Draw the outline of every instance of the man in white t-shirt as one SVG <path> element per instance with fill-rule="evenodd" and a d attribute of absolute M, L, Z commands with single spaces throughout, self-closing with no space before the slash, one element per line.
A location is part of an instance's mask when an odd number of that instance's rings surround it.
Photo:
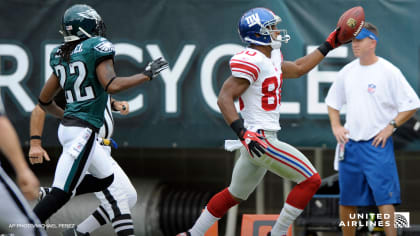
<path fill-rule="evenodd" d="M 353 53 L 357 58 L 339 71 L 336 81 L 332 85 L 328 93 L 326 100 L 333 133 L 339 144 L 344 145 L 344 153 L 338 151 L 339 160 L 340 210 L 340 219 L 346 225 L 342 227 L 344 236 L 355 235 L 355 229 L 350 222 L 350 214 L 356 213 L 358 206 L 369 206 L 374 205 L 378 207 L 381 214 L 390 214 L 385 216 L 390 216 L 389 220 L 385 220 L 384 226 L 386 235 L 396 235 L 396 230 L 394 226 L 394 204 L 400 204 L 400 187 L 394 153 L 393 142 L 391 137 L 394 130 L 412 117 L 420 106 L 419 98 L 410 86 L 399 69 L 383 58 L 376 56 L 375 51 L 378 41 L 378 31 L 374 25 L 366 22 L 361 32 L 352 42 Z M 344 126 L 341 125 L 339 111 L 346 104 L 346 122 Z"/>

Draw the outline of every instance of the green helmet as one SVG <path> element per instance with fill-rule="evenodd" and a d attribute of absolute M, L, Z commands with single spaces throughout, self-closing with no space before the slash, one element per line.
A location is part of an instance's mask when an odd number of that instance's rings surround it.
<path fill-rule="evenodd" d="M 92 37 L 97 36 L 105 36 L 105 26 L 99 14 L 91 7 L 87 5 L 83 4 L 76 4 L 66 10 L 62 19 L 62 28 L 60 32 L 64 37 L 64 42 L 69 42 Z"/>

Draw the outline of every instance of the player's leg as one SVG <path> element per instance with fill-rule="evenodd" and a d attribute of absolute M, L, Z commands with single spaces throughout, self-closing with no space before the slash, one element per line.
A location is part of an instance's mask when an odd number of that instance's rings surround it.
<path fill-rule="evenodd" d="M 235 164 L 232 176 L 232 180 L 230 186 L 213 196 L 208 203 L 205 209 L 197 220 L 194 225 L 188 232 L 193 236 L 201 236 L 217 221 L 226 214 L 229 209 L 242 201 L 247 199 L 251 193 L 255 190 L 256 186 L 260 183 L 266 172 L 266 169 L 258 166 L 250 162 L 247 156 L 249 155 L 245 148 L 241 148 L 241 156 Z"/>
<path fill-rule="evenodd" d="M 264 137 L 265 135 L 268 146 L 265 155 L 260 158 L 253 158 L 252 161 L 259 163 L 270 171 L 286 179 L 294 181 L 298 183 L 291 191 L 288 196 L 279 217 L 276 222 L 271 231 L 271 236 L 285 235 L 289 227 L 293 222 L 301 213 L 318 189 L 321 183 L 320 176 L 307 158 L 302 153 L 292 146 L 278 140 L 276 132 L 263 132 Z"/>
<path fill-rule="evenodd" d="M 116 162 L 109 155 L 109 160 L 112 164 L 115 177 L 114 181 L 105 191 L 94 193 L 101 202 L 101 204 L 92 215 L 91 215 L 84 221 L 77 226 L 77 230 L 84 233 L 86 232 L 90 233 L 101 226 L 109 222 L 111 222 L 117 235 L 134 235 L 134 228 L 130 210 L 136 204 L 137 198 L 137 192 L 126 174 Z"/>
<path fill-rule="evenodd" d="M 89 129 L 78 127 L 73 127 L 60 125 L 58 134 L 60 141 L 63 146 L 63 151 L 58 161 L 56 169 L 51 193 L 47 195 L 35 206 L 34 211 L 42 223 L 47 219 L 65 204 L 71 197 L 74 193 L 75 190 L 83 179 L 92 160 L 92 159 L 99 158 L 97 154 L 95 154 L 96 134 Z M 112 175 L 112 170 L 110 166 L 108 171 L 101 175 L 96 174 L 95 176 L 99 178 L 105 178 Z"/>
<path fill-rule="evenodd" d="M 47 235 L 44 229 L 40 227 L 40 222 L 34 213 L 24 197 L 18 188 L 14 183 L 0 167 L 0 198 L 2 202 L 0 205 L 0 232 L 5 233 L 10 233 L 14 235 L 26 235 L 30 236 L 41 235 Z"/>

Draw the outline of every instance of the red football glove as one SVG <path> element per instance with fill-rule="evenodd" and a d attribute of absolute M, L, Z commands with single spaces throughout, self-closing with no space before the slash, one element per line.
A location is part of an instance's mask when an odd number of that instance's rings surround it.
<path fill-rule="evenodd" d="M 338 41 L 337 36 L 340 29 L 340 27 L 339 27 L 337 28 L 329 34 L 329 35 L 326 40 L 327 43 L 329 43 L 332 49 L 339 47 L 342 44 Z"/>
<path fill-rule="evenodd" d="M 328 52 L 337 47 L 341 45 L 337 38 L 338 32 L 339 34 L 340 26 L 330 33 L 325 42 L 321 44 L 318 48 L 318 49 L 325 57 L 328 53 Z"/>
<path fill-rule="evenodd" d="M 261 157 L 265 152 L 266 147 L 267 149 L 267 144 L 262 140 L 266 139 L 259 134 L 245 129 L 244 128 L 242 137 L 239 137 L 243 145 L 244 145 L 251 157 L 254 157 L 253 153 L 254 154 L 258 156 L 256 157 Z"/>
<path fill-rule="evenodd" d="M 259 157 L 261 157 L 265 152 L 266 147 L 267 149 L 267 144 L 262 140 L 266 139 L 259 134 L 248 130 L 244 127 L 242 119 L 238 119 L 231 123 L 231 127 L 236 133 L 240 140 L 247 150 L 252 157 L 254 157 L 253 153 Z"/>

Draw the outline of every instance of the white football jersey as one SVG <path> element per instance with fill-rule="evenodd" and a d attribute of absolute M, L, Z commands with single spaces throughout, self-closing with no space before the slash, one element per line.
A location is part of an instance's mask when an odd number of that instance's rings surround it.
<path fill-rule="evenodd" d="M 230 61 L 230 67 L 233 76 L 246 79 L 250 82 L 250 87 L 243 93 L 239 99 L 240 105 L 240 113 L 245 121 L 244 124 L 247 129 L 255 130 L 259 129 L 275 131 L 280 129 L 279 119 L 280 117 L 280 107 L 281 97 L 282 77 L 281 64 L 283 59 L 280 50 L 273 50 L 271 54 L 271 58 L 266 57 L 262 52 L 251 48 L 248 48 L 233 56 Z"/>

